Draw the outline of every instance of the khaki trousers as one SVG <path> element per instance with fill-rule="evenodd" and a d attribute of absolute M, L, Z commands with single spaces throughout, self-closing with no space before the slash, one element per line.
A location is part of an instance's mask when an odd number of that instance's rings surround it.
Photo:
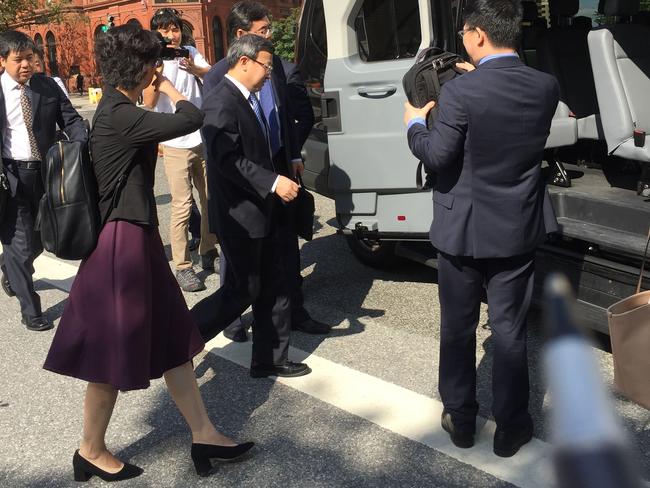
<path fill-rule="evenodd" d="M 202 145 L 189 149 L 175 148 L 163 145 L 164 166 L 171 194 L 170 240 L 173 260 L 177 270 L 184 269 L 192 267 L 188 241 L 188 230 L 193 190 L 194 186 L 197 190 L 200 199 L 198 203 L 201 215 L 201 238 L 199 250 L 201 256 L 216 248 L 217 242 L 216 236 L 209 231 L 207 190 L 206 183 L 206 163 L 204 158 Z"/>

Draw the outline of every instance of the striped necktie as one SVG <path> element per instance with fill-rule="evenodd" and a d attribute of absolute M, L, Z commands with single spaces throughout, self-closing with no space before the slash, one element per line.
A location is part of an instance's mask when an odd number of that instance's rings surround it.
<path fill-rule="evenodd" d="M 27 130 L 31 153 L 32 159 L 39 161 L 42 159 L 35 137 L 33 130 L 33 117 L 32 104 L 27 92 L 27 86 L 21 83 L 20 88 L 20 101 L 23 114 L 23 119 Z"/>
<path fill-rule="evenodd" d="M 254 93 L 251 93 L 248 99 L 251 106 L 252 107 L 258 121 L 268 142 L 268 130 L 261 106 L 259 101 Z"/>

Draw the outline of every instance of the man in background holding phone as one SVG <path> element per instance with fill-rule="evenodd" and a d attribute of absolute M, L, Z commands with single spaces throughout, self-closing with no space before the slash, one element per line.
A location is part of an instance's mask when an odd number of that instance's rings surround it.
<path fill-rule="evenodd" d="M 162 143 L 165 170 L 168 180 L 172 201 L 170 232 L 172 256 L 176 270 L 176 278 L 183 291 L 195 292 L 205 289 L 205 285 L 193 270 L 189 247 L 188 230 L 192 201 L 193 187 L 197 188 L 201 218 L 201 239 L 199 249 L 202 268 L 207 271 L 214 271 L 218 261 L 217 240 L 215 235 L 210 233 L 208 224 L 206 178 L 206 167 L 200 131 L 191 133 Z M 168 48 L 180 50 L 179 54 L 189 56 L 164 59 L 160 69 L 163 75 L 171 81 L 175 88 L 197 107 L 201 108 L 201 78 L 209 71 L 210 66 L 194 46 L 182 45 L 182 21 L 176 9 L 164 8 L 157 11 L 152 18 L 150 24 L 151 30 L 159 32 L 169 43 Z M 166 95 L 158 93 L 152 85 L 143 92 L 144 104 L 158 112 L 169 113 L 175 112 L 175 107 Z"/>

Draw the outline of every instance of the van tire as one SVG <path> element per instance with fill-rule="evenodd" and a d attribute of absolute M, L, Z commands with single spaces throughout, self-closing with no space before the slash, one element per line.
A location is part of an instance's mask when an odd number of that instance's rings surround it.
<path fill-rule="evenodd" d="M 393 267 L 397 264 L 399 259 L 396 252 L 397 241 L 389 241 L 371 240 L 358 237 L 354 235 L 346 235 L 346 240 L 352 252 L 357 259 L 364 264 L 373 268 L 384 269 Z"/>

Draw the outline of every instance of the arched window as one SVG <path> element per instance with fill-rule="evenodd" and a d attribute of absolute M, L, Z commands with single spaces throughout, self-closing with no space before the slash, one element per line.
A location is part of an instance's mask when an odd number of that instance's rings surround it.
<path fill-rule="evenodd" d="M 193 34 L 194 27 L 186 20 L 182 20 L 182 36 L 181 45 L 190 45 L 196 47 L 196 45 Z"/>
<path fill-rule="evenodd" d="M 141 28 L 142 29 L 143 27 L 140 21 L 135 18 L 134 18 L 127 20 L 126 24 L 130 24 L 135 25 Z"/>
<path fill-rule="evenodd" d="M 42 50 L 43 50 L 43 38 L 41 34 L 39 33 L 37 33 L 34 38 L 34 42 L 37 47 Z"/>
<path fill-rule="evenodd" d="M 215 62 L 216 62 L 223 58 L 225 54 L 223 32 L 222 22 L 219 16 L 215 16 L 213 19 L 212 24 L 213 37 L 215 58 Z"/>
<path fill-rule="evenodd" d="M 54 35 L 51 31 L 48 31 L 45 38 L 46 44 L 46 56 L 47 62 L 51 76 L 55 76 L 58 75 L 58 66 L 56 48 L 56 41 Z"/>

